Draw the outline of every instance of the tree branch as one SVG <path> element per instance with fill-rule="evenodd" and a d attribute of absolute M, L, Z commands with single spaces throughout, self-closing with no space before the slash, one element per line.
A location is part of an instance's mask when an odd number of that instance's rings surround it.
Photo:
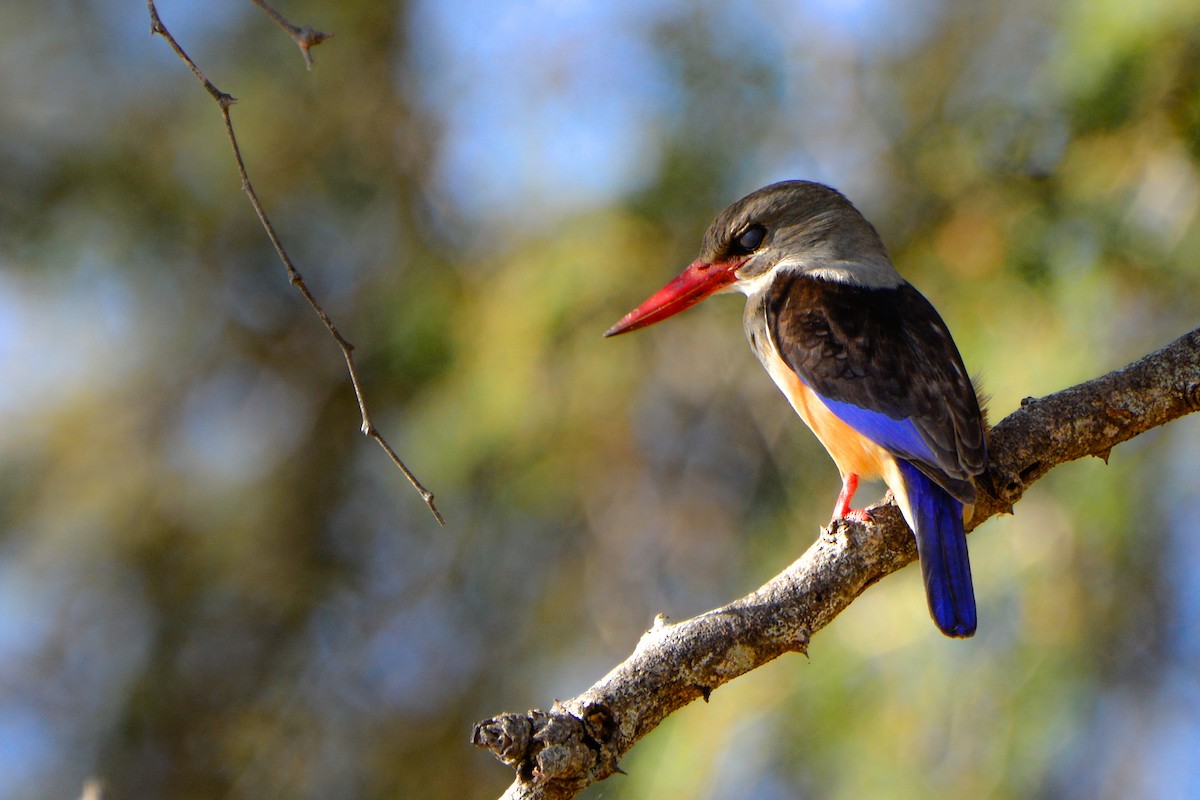
<path fill-rule="evenodd" d="M 362 432 L 381 447 L 418 493 L 439 523 L 444 527 L 445 521 L 434 501 L 434 494 L 426 489 L 400 458 L 375 426 L 370 416 L 353 354 L 354 345 L 342 335 L 309 288 L 284 247 L 251 183 L 234 130 L 230 110 L 236 101 L 234 97 L 218 89 L 203 73 L 162 23 L 153 0 L 147 0 L 152 35 L 162 36 L 199 81 L 217 104 L 221 112 L 243 190 L 278 256 L 285 267 L 290 283 L 296 287 L 341 349 L 360 411 Z M 305 33 L 290 24 L 264 2 L 253 0 L 287 30 Z M 301 43 L 307 62 L 311 65 L 307 47 Z M 321 38 L 309 44 L 315 44 L 328 37 L 324 34 L 318 34 Z"/>
<path fill-rule="evenodd" d="M 528 714 L 505 713 L 477 724 L 472 741 L 516 769 L 516 778 L 503 797 L 512 800 L 561 800 L 618 771 L 618 760 L 673 711 L 787 652 L 805 652 L 811 637 L 844 610 L 866 587 L 916 559 L 915 541 L 891 498 L 871 508 L 871 523 L 838 520 L 791 566 L 750 595 L 689 620 L 672 624 L 660 615 L 629 657 L 580 696 Z M 1089 455 L 1106 459 L 1113 447 L 1150 429 L 1200 409 L 1200 332 L 1200 328 L 1132 365 L 1042 399 L 1028 398 L 989 434 L 990 467 L 978 480 L 979 498 L 969 530 L 996 514 L 1010 512 L 1025 490 L 1055 466 Z"/>

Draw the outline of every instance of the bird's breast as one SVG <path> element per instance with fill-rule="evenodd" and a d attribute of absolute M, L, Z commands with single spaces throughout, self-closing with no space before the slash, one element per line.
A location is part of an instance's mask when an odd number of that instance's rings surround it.
<path fill-rule="evenodd" d="M 764 367 L 800 417 L 813 432 L 835 462 L 842 475 L 854 474 L 864 478 L 886 477 L 894 470 L 895 458 L 882 447 L 861 434 L 833 414 L 816 393 L 805 384 L 781 357 L 764 325 L 758 326 L 748 321 L 747 328 L 754 349 Z"/>

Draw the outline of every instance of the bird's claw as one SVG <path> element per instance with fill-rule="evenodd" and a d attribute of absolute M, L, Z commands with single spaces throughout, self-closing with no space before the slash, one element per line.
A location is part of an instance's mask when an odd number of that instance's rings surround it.
<path fill-rule="evenodd" d="M 867 524 L 872 523 L 872 517 L 869 511 L 865 509 L 846 509 L 841 515 L 835 516 L 831 522 L 835 522 L 839 519 L 849 519 L 860 523 Z"/>

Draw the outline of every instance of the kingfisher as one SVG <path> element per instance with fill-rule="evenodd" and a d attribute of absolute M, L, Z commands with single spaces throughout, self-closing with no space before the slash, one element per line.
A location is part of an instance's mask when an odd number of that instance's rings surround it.
<path fill-rule="evenodd" d="M 977 392 L 948 329 L 930 302 L 897 272 L 877 231 L 839 191 L 815 182 L 792 180 L 768 185 L 735 202 L 716 217 L 705 234 L 700 254 L 684 271 L 610 328 L 605 336 L 621 334 L 659 322 L 715 294 L 740 290 L 747 297 L 743 325 L 752 348 L 770 376 L 833 459 L 843 480 L 832 517 L 870 520 L 866 511 L 850 509 L 860 478 L 883 478 L 915 536 L 930 613 L 937 627 L 949 637 L 972 637 L 977 627 L 977 615 L 964 526 L 976 501 L 974 480 L 987 466 L 986 424 Z"/>

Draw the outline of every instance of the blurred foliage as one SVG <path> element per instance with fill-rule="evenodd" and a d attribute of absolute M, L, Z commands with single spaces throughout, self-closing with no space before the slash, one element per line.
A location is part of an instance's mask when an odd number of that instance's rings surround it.
<path fill-rule="evenodd" d="M 825 521 L 838 486 L 834 467 L 764 376 L 740 335 L 740 302 L 719 299 L 653 330 L 606 342 L 600 332 L 692 258 L 706 224 L 725 204 L 771 180 L 802 176 L 842 187 L 878 226 L 900 268 L 938 305 L 1001 418 L 1019 403 L 1120 366 L 1195 327 L 1200 293 L 1200 6 L 1181 0 L 1140 3 L 676 3 L 280 3 L 291 19 L 335 33 L 308 74 L 291 42 L 248 3 L 159 3 L 163 19 L 218 86 L 239 98 L 233 115 L 254 183 L 304 275 L 357 350 L 377 424 L 436 495 L 450 525 L 442 531 L 375 445 L 364 439 L 339 352 L 288 282 L 240 192 L 217 111 L 132 3 L 16 1 L 0 31 L 0 414 L 0 797 L 72 797 L 95 775 L 111 797 L 497 797 L 511 775 L 467 742 L 474 720 L 575 695 L 627 654 L 656 612 L 685 618 L 747 592 L 798 556 Z M 911 569 L 871 589 L 813 643 L 810 658 L 784 658 L 666 721 L 591 798 L 1176 797 L 1200 795 L 1200 565 L 1193 523 L 1200 511 L 1200 427 L 1190 418 L 1049 476 L 1007 517 L 971 537 L 982 626 L 970 643 L 937 636 Z"/>

